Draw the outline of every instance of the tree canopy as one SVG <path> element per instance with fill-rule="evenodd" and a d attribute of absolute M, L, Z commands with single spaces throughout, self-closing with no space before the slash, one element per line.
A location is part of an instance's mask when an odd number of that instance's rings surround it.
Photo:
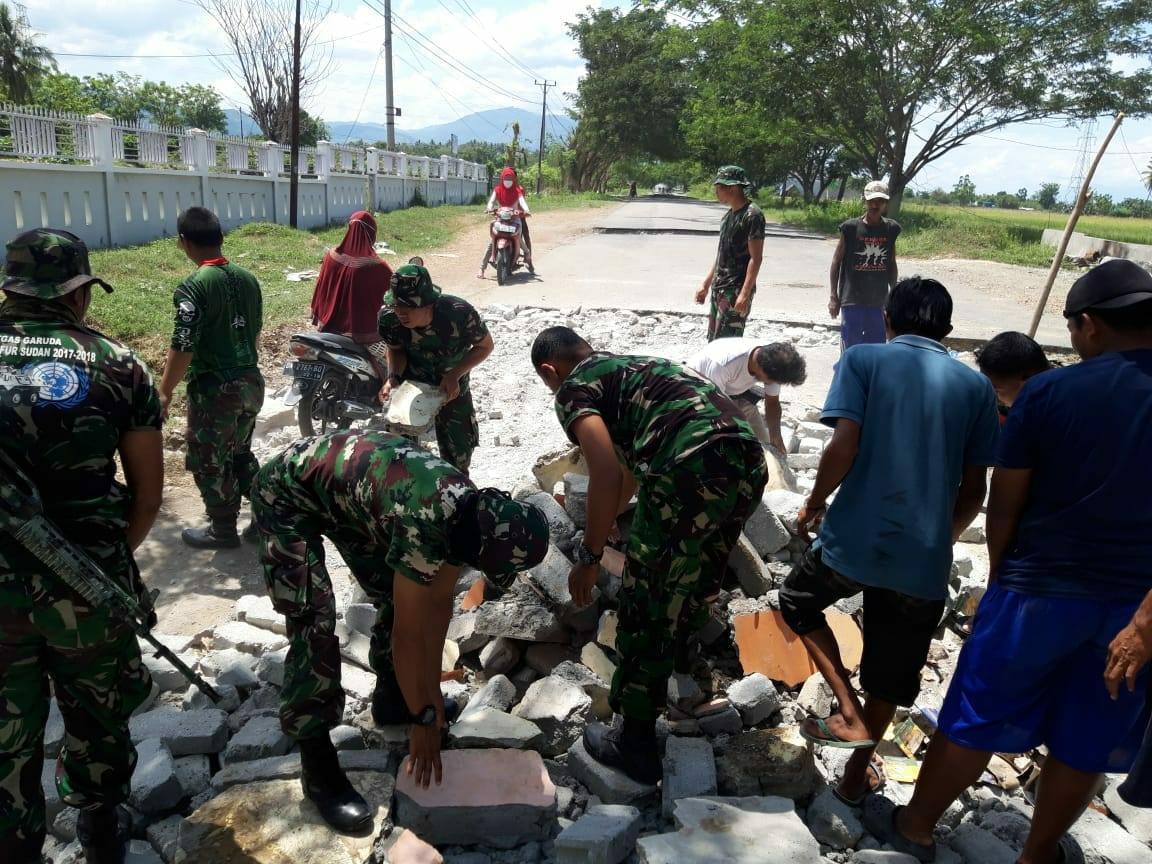
<path fill-rule="evenodd" d="M 221 106 L 221 96 L 212 87 L 196 84 L 169 85 L 121 72 L 115 75 L 104 73 L 80 78 L 71 74 L 57 73 L 47 76 L 37 85 L 33 102 L 48 108 L 85 114 L 100 112 L 124 122 L 147 122 L 159 125 L 203 129 L 207 131 L 226 132 L 227 118 Z"/>
<path fill-rule="evenodd" d="M 57 67 L 52 52 L 35 41 L 38 34 L 31 32 L 21 7 L 12 4 L 0 2 L 0 89 L 2 98 L 15 103 L 27 103 L 37 83 Z"/>

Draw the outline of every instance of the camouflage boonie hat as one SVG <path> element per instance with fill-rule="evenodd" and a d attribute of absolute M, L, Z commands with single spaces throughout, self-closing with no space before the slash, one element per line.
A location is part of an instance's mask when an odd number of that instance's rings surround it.
<path fill-rule="evenodd" d="M 5 268 L 6 279 L 0 285 L 0 289 L 46 300 L 62 297 L 86 285 L 97 284 L 110 293 L 113 289 L 108 283 L 92 275 L 86 246 L 80 238 L 67 231 L 48 228 L 37 228 L 17 235 L 6 243 L 7 254 Z"/>
<path fill-rule="evenodd" d="M 421 307 L 433 304 L 441 292 L 439 288 L 433 284 L 428 270 L 422 266 L 408 264 L 400 267 L 393 273 L 390 290 L 384 295 L 383 304 L 388 307 Z"/>
<path fill-rule="evenodd" d="M 492 488 L 479 489 L 476 517 L 480 533 L 480 549 L 474 562 L 470 562 L 488 576 L 498 577 L 512 574 L 532 568 L 541 562 L 547 554 L 550 543 L 548 524 L 543 512 L 535 506 L 512 500 L 508 493 Z"/>
<path fill-rule="evenodd" d="M 735 165 L 726 165 L 718 169 L 714 185 L 726 185 L 730 186 L 735 185 L 746 187 L 751 185 L 743 168 Z"/>

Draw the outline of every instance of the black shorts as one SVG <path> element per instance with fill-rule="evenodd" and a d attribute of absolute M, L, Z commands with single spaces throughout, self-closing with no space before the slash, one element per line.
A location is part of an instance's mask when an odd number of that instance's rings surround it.
<path fill-rule="evenodd" d="M 897 705 L 911 706 L 920 691 L 920 674 L 928 654 L 932 637 L 940 622 L 945 608 L 945 600 L 925 600 L 885 589 L 861 585 L 836 572 L 823 563 L 820 551 L 810 548 L 787 576 L 779 592 L 780 607 L 784 620 L 795 633 L 802 636 L 827 626 L 823 611 L 838 600 L 863 592 L 863 651 L 861 665 L 861 686 L 869 695 Z"/>

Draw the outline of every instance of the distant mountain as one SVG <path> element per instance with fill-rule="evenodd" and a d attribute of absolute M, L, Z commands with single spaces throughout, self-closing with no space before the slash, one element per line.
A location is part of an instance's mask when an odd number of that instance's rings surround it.
<path fill-rule="evenodd" d="M 399 118 L 395 132 L 396 145 L 416 140 L 447 142 L 454 133 L 461 144 L 474 140 L 490 143 L 505 143 L 511 140 L 513 122 L 519 122 L 521 140 L 534 148 L 539 137 L 540 115 L 519 108 L 502 108 L 473 113 L 448 123 L 414 129 L 403 128 L 403 117 Z M 387 139 L 387 128 L 384 123 L 361 121 L 357 122 L 325 120 L 333 142 L 342 143 L 348 140 L 362 140 L 370 144 Z M 241 121 L 244 134 L 250 134 L 257 128 L 254 119 L 234 109 L 226 109 L 229 135 L 241 135 Z M 549 114 L 546 121 L 546 138 L 567 137 L 576 124 L 565 115 Z"/>

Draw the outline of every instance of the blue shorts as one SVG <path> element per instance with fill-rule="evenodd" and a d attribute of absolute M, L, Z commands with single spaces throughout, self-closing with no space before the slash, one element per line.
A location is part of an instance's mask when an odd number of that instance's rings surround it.
<path fill-rule="evenodd" d="M 857 344 L 882 344 L 887 340 L 884 316 L 884 310 L 880 307 L 852 305 L 841 307 L 841 343 L 842 351 Z"/>
<path fill-rule="evenodd" d="M 1130 620 L 1138 606 L 1075 598 L 1038 597 L 1007 590 L 994 583 L 982 599 L 939 717 L 939 729 L 950 741 L 975 750 L 1022 754 L 1044 743 L 1052 756 L 1075 769 L 1087 772 L 1127 772 L 1141 743 L 1147 719 L 1145 668 L 1133 694 L 1122 684 L 1118 701 L 1112 701 L 1103 680 L 1108 644 Z"/>

